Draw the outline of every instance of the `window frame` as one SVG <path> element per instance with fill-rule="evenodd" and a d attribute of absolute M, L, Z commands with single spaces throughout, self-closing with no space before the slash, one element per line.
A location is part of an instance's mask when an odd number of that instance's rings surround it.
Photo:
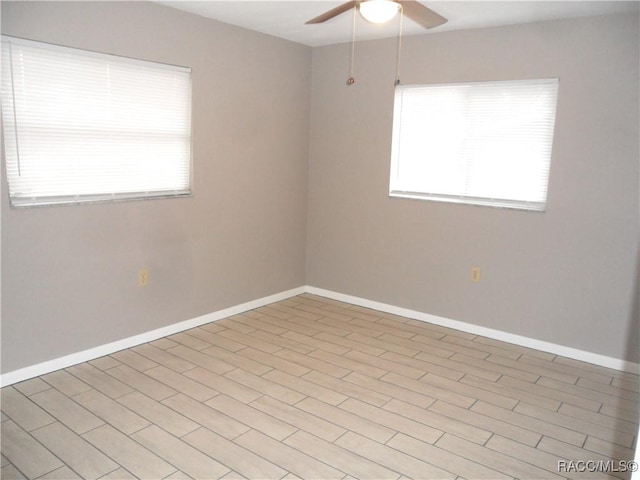
<path fill-rule="evenodd" d="M 71 205 L 126 201 L 189 197 L 193 195 L 193 125 L 192 68 L 65 46 L 10 36 L 1 35 L 3 67 L 10 61 L 9 68 L 3 68 L 2 85 L 3 153 L 10 206 L 17 208 L 62 205 Z M 60 56 L 65 55 L 88 61 L 104 62 L 104 66 L 123 65 L 127 68 L 135 68 L 140 75 L 144 72 L 152 77 L 160 72 L 169 75 L 181 76 L 174 89 L 180 100 L 179 106 L 170 111 L 164 102 L 158 107 L 174 114 L 181 108 L 181 133 L 175 133 L 177 139 L 172 146 L 180 151 L 179 159 L 174 159 L 169 155 L 165 155 L 165 165 L 171 165 L 180 180 L 173 185 L 165 182 L 165 188 L 152 187 L 149 183 L 137 183 L 138 188 L 119 191 L 97 191 L 93 193 L 56 193 L 52 195 L 32 195 L 15 191 L 14 173 L 11 169 L 17 169 L 20 175 L 21 164 L 20 151 L 25 136 L 18 124 L 22 120 L 16 106 L 16 96 L 13 54 L 14 47 L 35 48 Z M 119 132 L 144 146 L 152 142 L 157 148 L 163 139 L 160 130 L 155 131 L 151 128 L 132 135 L 130 127 L 121 128 Z M 111 138 L 119 136 L 108 129 L 100 130 L 96 128 L 96 138 L 109 137 L 105 144 L 109 146 L 117 144 Z M 133 149 L 126 152 L 128 156 L 132 156 L 135 160 L 127 165 L 140 165 L 142 157 L 136 156 Z M 148 150 L 143 154 L 149 164 L 149 158 L 157 159 L 161 158 Z M 118 168 L 103 160 L 94 161 L 94 165 L 109 165 L 115 172 Z M 49 128 L 54 123 L 42 123 L 43 117 L 37 117 L 41 123 L 32 122 L 33 125 L 42 125 Z M 110 79 L 103 82 L 111 92 L 115 88 Z M 130 170 L 125 170 L 126 174 L 118 173 L 124 180 L 129 180 Z M 153 141 L 145 140 L 145 134 L 162 140 Z M 147 169 L 137 175 L 140 179 L 151 171 Z M 63 160 L 56 168 L 58 172 L 67 160 Z M 40 148 L 48 147 L 47 143 L 40 140 Z M 69 132 L 74 129 L 61 127 L 61 131 Z M 96 172 L 93 179 L 101 178 Z M 69 177 L 59 176 L 62 181 Z M 147 107 L 147 116 L 151 107 Z M 146 111 L 141 106 L 139 111 Z"/>
<path fill-rule="evenodd" d="M 537 79 L 448 83 L 397 85 L 394 94 L 393 128 L 389 184 L 389 196 L 430 201 L 506 208 L 530 211 L 544 212 L 547 204 L 553 146 L 555 135 L 555 130 L 559 84 L 559 78 L 543 78 Z M 495 196 L 482 196 L 467 194 L 462 192 L 450 193 L 403 188 L 407 183 L 399 180 L 399 169 L 401 165 L 401 139 L 400 134 L 403 104 L 402 96 L 405 91 L 416 89 L 457 88 L 492 86 L 498 87 L 516 85 L 537 85 L 550 88 L 546 94 L 550 95 L 550 107 L 551 118 L 548 122 L 547 140 L 548 156 L 545 163 L 542 167 L 544 171 L 544 185 L 540 190 L 543 194 L 541 200 L 528 200 L 509 198 L 495 198 Z"/>

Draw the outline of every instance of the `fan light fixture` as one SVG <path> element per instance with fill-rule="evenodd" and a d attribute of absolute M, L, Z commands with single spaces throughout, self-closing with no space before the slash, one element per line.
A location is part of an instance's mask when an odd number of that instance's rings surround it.
<path fill-rule="evenodd" d="M 378 24 L 385 23 L 392 19 L 396 15 L 399 10 L 400 6 L 397 2 L 390 0 L 367 0 L 359 4 L 359 9 L 362 16 L 369 22 Z"/>

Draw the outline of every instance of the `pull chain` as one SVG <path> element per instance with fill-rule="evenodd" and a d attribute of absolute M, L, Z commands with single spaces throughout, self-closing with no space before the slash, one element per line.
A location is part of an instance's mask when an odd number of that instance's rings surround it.
<path fill-rule="evenodd" d="M 396 68 L 396 73 L 395 86 L 400 85 L 400 63 L 402 42 L 403 24 L 403 8 L 400 3 L 400 10 L 399 14 L 400 18 L 399 23 L 399 29 L 397 45 Z"/>
<path fill-rule="evenodd" d="M 354 60 L 355 48 L 356 28 L 357 4 L 355 4 L 353 8 L 352 31 L 352 35 L 350 55 L 349 64 L 349 77 L 346 83 L 349 87 L 355 83 L 354 70 Z"/>

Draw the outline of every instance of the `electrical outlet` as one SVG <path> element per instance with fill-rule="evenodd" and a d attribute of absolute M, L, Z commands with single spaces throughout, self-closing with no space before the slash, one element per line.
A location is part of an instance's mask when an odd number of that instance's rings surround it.
<path fill-rule="evenodd" d="M 148 274 L 148 269 L 144 268 L 145 269 L 140 269 L 138 272 L 138 286 L 141 287 L 146 287 L 148 284 L 149 279 Z"/>
<path fill-rule="evenodd" d="M 473 267 L 471 270 L 471 281 L 475 283 L 480 283 L 481 271 L 480 267 Z"/>

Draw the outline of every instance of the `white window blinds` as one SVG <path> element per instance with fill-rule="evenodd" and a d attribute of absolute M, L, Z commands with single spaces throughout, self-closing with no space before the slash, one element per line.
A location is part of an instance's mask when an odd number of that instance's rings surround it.
<path fill-rule="evenodd" d="M 555 117 L 558 79 L 453 84 L 396 86 L 395 99 L 390 184 L 390 195 L 433 200 L 517 208 L 540 211 L 545 209 Z"/>
<path fill-rule="evenodd" d="M 7 174 L 12 205 L 17 206 L 186 195 L 190 193 L 191 171 L 191 69 L 62 47 L 2 36 L 2 108 Z"/>

